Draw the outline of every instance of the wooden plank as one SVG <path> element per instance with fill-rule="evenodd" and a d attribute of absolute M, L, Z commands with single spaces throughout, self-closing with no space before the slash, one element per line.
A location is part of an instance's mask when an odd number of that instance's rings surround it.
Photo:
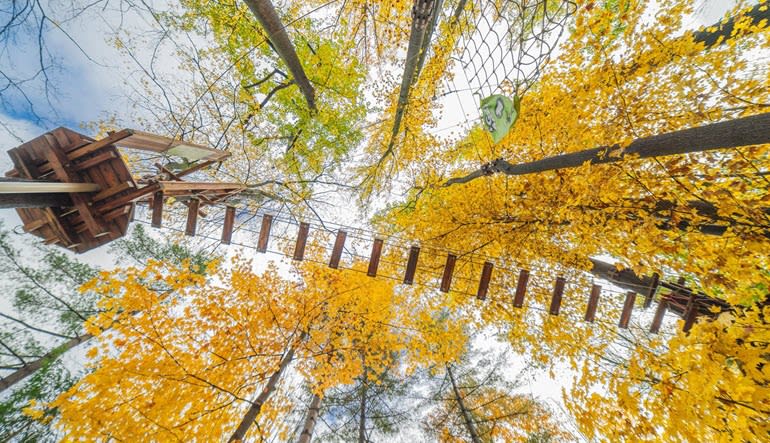
<path fill-rule="evenodd" d="M 451 285 L 453 273 L 455 266 L 457 258 L 454 254 L 448 254 L 447 257 L 442 277 L 440 288 L 440 292 L 449 292 Z"/>
<path fill-rule="evenodd" d="M 383 246 L 384 243 L 382 239 L 375 239 L 373 243 L 367 273 L 368 276 L 372 277 L 376 277 Z"/>
<path fill-rule="evenodd" d="M 117 158 L 117 154 L 111 150 L 100 153 L 93 157 L 77 164 L 72 167 L 76 171 L 82 171 L 91 168 L 111 159 Z"/>
<path fill-rule="evenodd" d="M 200 200 L 196 199 L 190 199 L 188 207 L 188 214 L 185 232 L 186 236 L 195 236 L 196 232 L 197 224 L 198 211 L 200 203 Z"/>
<path fill-rule="evenodd" d="M 479 285 L 477 292 L 477 299 L 481 300 L 485 300 L 487 295 L 492 273 L 493 269 L 493 263 L 486 261 L 483 266 L 482 272 Z"/>
<path fill-rule="evenodd" d="M 202 182 L 165 181 L 159 181 L 158 183 L 161 188 L 167 195 L 171 195 L 175 193 L 186 193 L 207 191 L 232 190 L 245 188 L 245 186 L 239 183 Z"/>
<path fill-rule="evenodd" d="M 346 238 L 346 232 L 341 230 L 340 229 L 337 233 L 330 260 L 329 267 L 334 268 L 338 268 L 343 250 L 344 245 Z"/>
<path fill-rule="evenodd" d="M 105 203 L 98 207 L 98 210 L 102 213 L 108 212 L 117 207 L 133 203 L 134 201 L 147 195 L 158 191 L 159 187 L 155 183 L 142 188 L 138 188 L 123 196 L 105 202 Z"/>
<path fill-rule="evenodd" d="M 420 250 L 419 246 L 411 246 L 408 259 L 404 277 L 403 283 L 409 285 L 413 284 L 417 266 Z"/>
<path fill-rule="evenodd" d="M 667 310 L 668 300 L 666 295 L 659 300 L 652 324 L 650 328 L 650 332 L 656 334 L 659 332 L 662 322 Z"/>
<path fill-rule="evenodd" d="M 304 258 L 304 254 L 307 241 L 309 234 L 310 224 L 302 221 L 299 226 L 299 229 L 294 251 L 293 259 L 301 262 Z"/>
<path fill-rule="evenodd" d="M 232 206 L 227 206 L 225 212 L 221 242 L 228 245 L 231 243 L 232 236 L 234 225 L 236 208 Z"/>
<path fill-rule="evenodd" d="M 30 233 L 46 225 L 47 225 L 47 220 L 43 219 L 38 219 L 23 225 L 23 230 L 28 233 Z"/>
<path fill-rule="evenodd" d="M 513 304 L 514 307 L 519 308 L 523 307 L 524 298 L 526 293 L 527 286 L 529 277 L 529 271 L 522 269 L 519 274 L 516 291 L 515 294 Z"/>
<path fill-rule="evenodd" d="M 153 194 L 152 205 L 152 211 L 151 226 L 155 228 L 160 228 L 162 225 L 162 216 L 164 200 L 164 194 L 162 191 L 158 191 Z"/>
<path fill-rule="evenodd" d="M 273 215 L 265 214 L 263 217 L 257 245 L 257 251 L 263 253 L 267 251 L 269 241 L 269 237 L 273 219 Z"/>
<path fill-rule="evenodd" d="M 133 182 L 125 182 L 115 186 L 110 187 L 98 193 L 92 197 L 92 201 L 95 202 L 103 200 L 113 196 L 121 192 L 136 188 Z"/>
<path fill-rule="evenodd" d="M 598 305 L 599 298 L 601 291 L 601 286 L 593 283 L 589 299 L 588 304 L 585 316 L 584 318 L 586 322 L 592 322 L 595 320 L 595 316 Z"/>
<path fill-rule="evenodd" d="M 22 178 L 39 178 L 40 174 L 37 168 L 33 163 L 27 152 L 20 148 L 14 148 L 7 151 L 14 165 L 14 169 L 19 172 Z"/>
<path fill-rule="evenodd" d="M 652 277 L 652 282 L 646 294 L 643 306 L 645 309 L 649 308 L 653 300 L 658 288 L 660 279 L 660 275 L 658 273 L 654 273 Z"/>
<path fill-rule="evenodd" d="M 67 156 L 70 161 L 75 160 L 88 154 L 99 150 L 132 135 L 133 131 L 129 129 L 123 129 L 125 130 L 118 131 L 111 134 L 106 137 L 94 142 L 90 143 L 70 152 Z"/>
<path fill-rule="evenodd" d="M 627 292 L 622 313 L 619 321 L 618 326 L 623 329 L 627 329 L 630 321 L 631 315 L 635 301 L 636 297 L 636 293 L 632 291 Z"/>
<path fill-rule="evenodd" d="M 688 300 L 687 306 L 684 313 L 683 317 L 684 319 L 683 332 L 688 333 L 691 329 L 694 324 L 697 317 L 698 313 L 696 298 L 696 294 L 691 293 Z"/>
<path fill-rule="evenodd" d="M 551 302 L 549 310 L 549 315 L 559 315 L 561 303 L 566 282 L 566 280 L 560 276 L 556 278 L 556 279 Z"/>
<path fill-rule="evenodd" d="M 132 207 L 127 205 L 127 206 L 118 207 L 104 214 L 103 217 L 105 221 L 111 221 L 121 216 L 128 214 L 131 210 Z"/>

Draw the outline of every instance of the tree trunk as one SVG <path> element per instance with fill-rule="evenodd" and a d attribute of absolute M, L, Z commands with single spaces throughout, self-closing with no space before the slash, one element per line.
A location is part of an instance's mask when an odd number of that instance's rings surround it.
<path fill-rule="evenodd" d="M 410 35 L 399 94 L 397 106 L 394 115 L 394 122 L 388 147 L 381 157 L 380 163 L 392 152 L 395 140 L 399 132 L 401 122 L 408 100 L 411 86 L 419 75 L 418 66 L 420 62 L 421 54 L 427 52 L 433 28 L 429 26 L 433 17 L 439 9 L 435 8 L 437 0 L 414 0 L 412 11 L 412 22 Z M 431 32 L 425 32 L 429 27 Z"/>
<path fill-rule="evenodd" d="M 367 387 L 368 387 L 366 375 L 366 366 L 364 366 L 363 374 L 361 379 L 362 383 L 359 420 L 358 439 L 358 443 L 366 443 L 366 417 L 367 395 Z"/>
<path fill-rule="evenodd" d="M 726 22 L 721 21 L 705 28 L 704 30 L 692 33 L 692 37 L 695 42 L 703 43 L 705 48 L 709 48 L 719 44 L 723 44 L 735 37 L 734 32 L 735 24 L 748 18 L 750 26 L 759 25 L 762 20 L 766 20 L 765 27 L 770 21 L 770 9 L 767 4 L 758 3 L 752 8 L 732 17 Z"/>
<path fill-rule="evenodd" d="M 480 439 L 478 435 L 472 418 L 469 411 L 465 407 L 462 396 L 461 396 L 449 364 L 447 364 L 446 369 L 450 379 L 455 397 L 462 415 L 466 428 L 469 433 L 473 443 L 480 443 Z"/>
<path fill-rule="evenodd" d="M 236 430 L 229 439 L 229 442 L 242 441 L 245 435 L 258 416 L 263 405 L 275 389 L 283 373 L 293 358 L 296 349 L 292 346 L 280 362 L 279 367 L 270 377 L 266 385 L 256 400 L 254 400 Z"/>
<path fill-rule="evenodd" d="M 12 373 L 8 376 L 0 380 L 0 393 L 42 368 L 46 364 L 53 361 L 62 354 L 94 337 L 90 334 L 85 334 L 72 339 L 56 347 L 37 360 L 28 364 Z"/>
<path fill-rule="evenodd" d="M 291 41 L 275 9 L 269 0 L 243 0 L 255 16 L 262 26 L 267 34 L 269 39 L 278 55 L 283 59 L 295 81 L 303 94 L 310 109 L 316 111 L 315 96 L 314 89 L 308 79 Z"/>
<path fill-rule="evenodd" d="M 495 160 L 467 176 L 450 179 L 444 186 L 460 183 L 465 183 L 482 176 L 499 172 L 509 175 L 524 175 L 553 170 L 579 167 L 586 163 L 599 164 L 623 161 L 628 156 L 639 158 L 647 158 L 682 154 L 719 149 L 735 148 L 752 145 L 770 144 L 770 112 L 687 129 L 637 139 L 624 148 L 618 144 L 550 157 L 528 163 L 512 164 L 502 159 Z"/>
<path fill-rule="evenodd" d="M 45 194 L 35 193 L 18 193 L 12 194 L 0 193 L 0 209 L 17 208 L 52 208 L 69 207 L 73 205 L 68 193 L 49 193 Z"/>
<path fill-rule="evenodd" d="M 314 394 L 308 409 L 308 412 L 304 423 L 302 432 L 298 440 L 298 443 L 310 443 L 315 425 L 319 414 L 321 400 L 319 396 Z"/>

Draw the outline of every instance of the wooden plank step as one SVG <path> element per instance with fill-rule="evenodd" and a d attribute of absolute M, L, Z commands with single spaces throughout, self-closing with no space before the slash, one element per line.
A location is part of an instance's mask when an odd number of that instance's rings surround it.
<path fill-rule="evenodd" d="M 196 199 L 191 199 L 188 203 L 188 214 L 185 232 L 186 236 L 195 236 L 197 227 L 197 220 L 200 202 L 200 200 Z"/>
<path fill-rule="evenodd" d="M 232 235 L 234 226 L 236 208 L 232 206 L 227 206 L 225 212 L 221 242 L 228 245 L 231 244 Z"/>
<path fill-rule="evenodd" d="M 267 251 L 269 241 L 269 237 L 272 224 L 273 220 L 273 216 L 266 213 L 263 217 L 261 227 L 259 234 L 257 247 L 256 251 L 263 253 Z"/>
<path fill-rule="evenodd" d="M 586 322 L 594 322 L 600 294 L 601 292 L 601 286 L 593 283 L 589 299 L 588 304 L 585 316 L 584 318 Z"/>
<path fill-rule="evenodd" d="M 383 246 L 384 243 L 382 239 L 375 239 L 373 243 L 367 273 L 368 276 L 372 277 L 376 277 Z"/>
<path fill-rule="evenodd" d="M 346 238 L 346 232 L 342 230 L 338 230 L 329 263 L 329 267 L 336 269 L 338 269 Z"/>
<path fill-rule="evenodd" d="M 626 295 L 626 297 L 622 313 L 619 321 L 618 326 L 623 329 L 627 329 L 629 324 L 636 297 L 636 293 L 630 290 Z"/>
<path fill-rule="evenodd" d="M 658 333 L 662 324 L 663 319 L 666 313 L 668 302 L 668 296 L 660 297 L 657 307 L 652 324 L 650 328 L 650 332 L 656 334 Z"/>
<path fill-rule="evenodd" d="M 448 254 L 447 257 L 443 273 L 440 287 L 440 291 L 445 293 L 450 291 L 452 279 L 453 274 L 457 258 L 457 256 L 452 254 Z"/>
<path fill-rule="evenodd" d="M 556 278 L 556 279 L 551 302 L 549 309 L 549 315 L 559 315 L 561 303 L 566 282 L 566 280 L 560 276 Z"/>
<path fill-rule="evenodd" d="M 486 261 L 483 266 L 482 272 L 479 285 L 477 292 L 477 299 L 481 300 L 485 300 L 487 295 L 493 269 L 494 265 L 490 261 Z"/>
<path fill-rule="evenodd" d="M 164 194 L 162 191 L 158 191 L 153 194 L 152 205 L 152 209 L 151 226 L 155 228 L 160 228 L 162 225 L 162 218 L 164 199 Z"/>
<path fill-rule="evenodd" d="M 310 227 L 309 223 L 304 222 L 300 223 L 300 224 L 297 238 L 294 251 L 293 259 L 299 261 L 303 260 Z"/>
<path fill-rule="evenodd" d="M 517 308 L 523 307 L 524 298 L 526 293 L 527 286 L 529 277 L 529 271 L 522 269 L 519 274 L 516 291 L 514 297 L 513 306 Z"/>
<path fill-rule="evenodd" d="M 404 277 L 403 283 L 410 285 L 414 283 L 414 277 L 416 272 L 420 250 L 419 246 L 411 246 L 408 259 Z"/>

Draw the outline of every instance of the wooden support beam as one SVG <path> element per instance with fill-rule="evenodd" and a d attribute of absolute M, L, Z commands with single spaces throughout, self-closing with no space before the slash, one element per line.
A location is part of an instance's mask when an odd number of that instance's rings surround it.
<path fill-rule="evenodd" d="M 304 222 L 300 223 L 297 239 L 296 241 L 293 259 L 297 261 L 302 261 L 304 258 L 304 254 L 309 233 L 309 229 L 310 227 L 309 223 Z"/>
<path fill-rule="evenodd" d="M 38 219 L 26 224 L 23 225 L 23 230 L 28 233 L 32 232 L 46 225 L 47 224 L 47 220 L 43 219 Z"/>
<path fill-rule="evenodd" d="M 619 322 L 619 327 L 623 329 L 627 329 L 630 321 L 631 315 L 635 301 L 636 297 L 636 293 L 632 291 L 627 292 L 622 313 Z"/>
<path fill-rule="evenodd" d="M 486 261 L 483 266 L 482 272 L 479 285 L 477 292 L 477 299 L 481 300 L 485 300 L 488 290 L 494 265 L 490 262 Z"/>
<path fill-rule="evenodd" d="M 560 276 L 556 278 L 556 279 L 551 302 L 549 310 L 549 315 L 558 315 L 560 311 L 560 307 L 566 282 L 566 280 Z"/>
<path fill-rule="evenodd" d="M 160 228 L 162 225 L 162 216 L 164 200 L 164 195 L 162 191 L 158 191 L 153 194 L 152 205 L 152 211 L 151 226 L 155 228 Z"/>
<path fill-rule="evenodd" d="M 654 273 L 652 277 L 652 282 L 648 291 L 645 297 L 643 306 L 646 310 L 650 306 L 653 300 L 658 288 L 660 280 L 660 276 L 658 273 Z"/>
<path fill-rule="evenodd" d="M 79 213 L 87 227 L 89 232 L 95 237 L 103 233 L 105 228 L 105 224 L 98 215 L 92 213 L 89 200 L 83 195 L 79 193 L 71 193 L 70 195 L 73 205 L 77 208 Z M 67 158 L 63 152 L 59 149 L 58 144 L 53 142 L 45 155 L 55 174 L 60 181 L 72 184 L 77 184 L 81 179 L 75 173 L 68 171 Z"/>
<path fill-rule="evenodd" d="M 587 322 L 594 322 L 598 304 L 599 298 L 601 291 L 601 286 L 597 284 L 593 284 L 589 298 L 588 304 L 584 320 Z"/>
<path fill-rule="evenodd" d="M 454 254 L 448 254 L 443 273 L 440 288 L 440 292 L 449 292 L 451 285 L 453 273 L 455 266 L 457 258 Z"/>
<path fill-rule="evenodd" d="M 85 145 L 67 154 L 70 161 L 75 160 L 90 153 L 97 151 L 132 135 L 133 131 L 129 129 L 123 129 L 123 130 L 115 132 L 102 139 Z"/>
<path fill-rule="evenodd" d="M 524 298 L 526 293 L 527 286 L 529 277 L 529 271 L 522 269 L 520 271 L 513 303 L 514 307 L 519 308 L 523 307 Z"/>
<path fill-rule="evenodd" d="M 338 230 L 333 248 L 332 253 L 329 264 L 329 267 L 336 269 L 338 269 L 346 238 L 346 231 Z"/>
<path fill-rule="evenodd" d="M 650 332 L 657 334 L 659 331 L 662 324 L 663 319 L 666 313 L 668 303 L 666 295 L 659 300 L 657 307 L 652 324 L 650 328 Z"/>
<path fill-rule="evenodd" d="M 370 258 L 367 275 L 371 277 L 376 277 L 383 246 L 383 242 L 384 243 L 382 239 L 375 239 L 373 243 Z"/>
<path fill-rule="evenodd" d="M 404 277 L 403 283 L 409 285 L 413 284 L 417 266 L 420 250 L 419 246 L 411 246 L 408 259 Z"/>
<path fill-rule="evenodd" d="M 176 174 L 175 175 L 180 178 L 182 177 L 203 169 L 211 165 L 222 161 L 221 159 L 219 160 L 211 160 L 202 162 Z M 228 155 L 229 157 L 229 152 Z"/>
<path fill-rule="evenodd" d="M 123 196 L 110 200 L 98 207 L 98 211 L 102 213 L 108 212 L 117 207 L 129 204 L 149 194 L 154 193 L 159 190 L 159 186 L 156 184 L 152 184 L 141 188 L 136 189 Z"/>
<path fill-rule="evenodd" d="M 236 208 L 232 206 L 227 206 L 225 212 L 221 242 L 228 245 L 231 243 L 232 236 L 234 225 Z"/>
<path fill-rule="evenodd" d="M 93 157 L 82 162 L 75 164 L 73 168 L 76 171 L 82 171 L 91 168 L 100 164 L 106 161 L 109 161 L 117 157 L 116 151 L 109 150 L 96 155 Z"/>
<path fill-rule="evenodd" d="M 104 214 L 103 215 L 104 220 L 109 222 L 115 219 L 128 213 L 132 211 L 132 206 L 128 205 L 116 208 Z"/>
<path fill-rule="evenodd" d="M 186 227 L 185 234 L 188 236 L 195 236 L 196 232 L 197 225 L 198 209 L 199 211 L 200 200 L 196 199 L 190 199 L 188 206 L 188 214 Z"/>
<path fill-rule="evenodd" d="M 133 182 L 128 181 L 118 185 L 108 188 L 100 192 L 93 196 L 91 200 L 94 202 L 97 202 L 106 199 L 115 195 L 121 192 L 136 188 Z"/>
<path fill-rule="evenodd" d="M 263 217 L 257 245 L 257 251 L 262 253 L 266 252 L 268 247 L 269 237 L 273 219 L 273 215 L 265 214 Z"/>
<path fill-rule="evenodd" d="M 194 192 L 213 191 L 227 191 L 246 188 L 245 186 L 239 183 L 200 182 L 168 181 L 159 181 L 158 183 L 161 189 L 168 195 L 180 195 L 189 194 Z"/>

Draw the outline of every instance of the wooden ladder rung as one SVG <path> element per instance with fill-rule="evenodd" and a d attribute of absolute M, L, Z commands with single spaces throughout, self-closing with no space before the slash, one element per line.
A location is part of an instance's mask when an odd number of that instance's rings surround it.
<path fill-rule="evenodd" d="M 373 243 L 367 273 L 367 275 L 371 277 L 376 277 L 384 242 L 382 239 L 375 239 Z"/>
<path fill-rule="evenodd" d="M 336 269 L 339 267 L 340 262 L 346 238 L 346 232 L 342 230 L 338 230 L 333 248 L 331 257 L 329 263 L 329 267 Z"/>
<path fill-rule="evenodd" d="M 551 302 L 549 310 L 549 315 L 559 315 L 561 303 L 566 282 L 566 280 L 560 276 L 556 278 L 556 279 Z"/>
<path fill-rule="evenodd" d="M 449 292 L 451 285 L 453 273 L 455 266 L 457 257 L 452 254 L 448 254 L 447 257 L 442 277 L 440 288 L 440 292 Z"/>
<path fill-rule="evenodd" d="M 618 326 L 623 329 L 627 329 L 630 321 L 631 315 L 636 298 L 636 293 L 632 291 L 628 291 L 626 295 L 622 313 L 619 321 Z"/>
<path fill-rule="evenodd" d="M 519 308 L 523 307 L 524 298 L 526 293 L 527 286 L 529 277 L 529 271 L 522 269 L 520 271 L 513 303 L 514 307 Z"/>
<path fill-rule="evenodd" d="M 595 320 L 595 316 L 598 305 L 599 298 L 601 291 L 601 285 L 593 284 L 589 298 L 588 304 L 584 320 L 587 322 L 592 322 Z"/>
<path fill-rule="evenodd" d="M 309 223 L 304 222 L 300 223 L 297 239 L 296 241 L 293 259 L 299 261 L 303 260 L 310 227 Z"/>
<path fill-rule="evenodd" d="M 487 295 L 493 269 L 494 266 L 492 262 L 486 261 L 483 266 L 482 272 L 479 285 L 477 292 L 477 299 L 481 300 L 485 300 Z"/>
<path fill-rule="evenodd" d="M 420 250 L 419 246 L 411 246 L 408 259 L 404 277 L 403 283 L 410 285 L 414 283 L 414 278 L 416 271 Z"/>
<path fill-rule="evenodd" d="M 162 217 L 164 200 L 164 196 L 162 191 L 158 191 L 153 194 L 152 205 L 152 209 L 151 226 L 155 228 L 160 228 L 162 225 Z"/>
<path fill-rule="evenodd" d="M 269 241 L 269 237 L 272 224 L 273 220 L 273 216 L 266 213 L 263 217 L 257 245 L 257 251 L 263 253 L 267 251 Z"/>
<path fill-rule="evenodd" d="M 236 208 L 232 206 L 227 206 L 225 212 L 221 242 L 228 245 L 231 244 L 232 236 L 234 225 Z"/>
<path fill-rule="evenodd" d="M 200 203 L 200 199 L 190 199 L 188 206 L 188 214 L 186 228 L 184 233 L 188 236 L 195 236 L 197 227 L 197 220 Z"/>

